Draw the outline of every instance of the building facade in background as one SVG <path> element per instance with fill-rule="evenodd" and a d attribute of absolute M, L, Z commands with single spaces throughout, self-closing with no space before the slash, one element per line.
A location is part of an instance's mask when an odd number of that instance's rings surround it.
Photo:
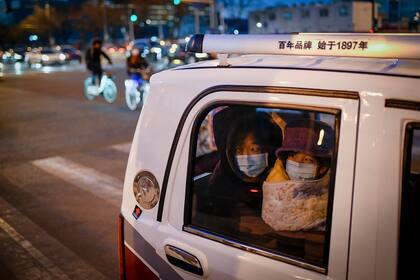
<path fill-rule="evenodd" d="M 335 1 L 331 3 L 316 3 L 287 6 L 270 7 L 263 10 L 252 11 L 249 15 L 249 33 L 256 34 L 285 33 L 296 32 L 367 32 L 371 29 L 373 24 L 372 13 L 372 3 L 363 1 Z"/>
<path fill-rule="evenodd" d="M 378 5 L 378 9 L 379 17 L 383 23 L 384 29 L 399 29 L 403 30 L 409 28 L 410 23 L 413 24 L 413 21 L 417 21 L 417 25 L 419 20 L 415 18 L 416 14 L 420 13 L 420 0 L 376 0 Z"/>
<path fill-rule="evenodd" d="M 12 24 L 14 19 L 13 12 L 19 10 L 21 7 L 21 2 L 18 0 L 0 0 L 0 24 L 5 25 L 7 25 Z"/>

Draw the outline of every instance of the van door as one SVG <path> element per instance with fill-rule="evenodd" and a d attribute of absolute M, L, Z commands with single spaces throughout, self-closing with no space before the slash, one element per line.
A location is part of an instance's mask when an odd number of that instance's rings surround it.
<path fill-rule="evenodd" d="M 357 156 L 357 164 L 355 177 L 354 198 L 349 266 L 349 279 L 408 279 L 417 274 L 417 258 L 412 257 L 420 249 L 419 236 L 419 204 L 420 142 L 420 103 L 415 101 L 418 97 L 418 88 L 420 84 L 415 79 L 399 80 L 389 78 L 382 83 L 388 90 L 384 93 L 361 92 L 361 117 Z M 387 98 L 387 95 L 399 96 L 399 99 Z"/>
<path fill-rule="evenodd" d="M 219 86 L 205 93 L 185 113 L 179 136 L 174 142 L 176 146 L 166 189 L 166 194 L 161 224 L 157 228 L 161 239 L 156 246 L 158 254 L 167 260 L 184 279 L 210 278 L 215 279 L 342 279 L 346 278 L 352 195 L 359 99 L 357 93 L 338 91 L 274 87 Z"/>

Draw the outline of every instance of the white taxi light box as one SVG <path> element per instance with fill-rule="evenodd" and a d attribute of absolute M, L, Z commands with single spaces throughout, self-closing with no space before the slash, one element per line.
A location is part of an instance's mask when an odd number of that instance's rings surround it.
<path fill-rule="evenodd" d="M 308 33 L 306 34 L 292 34 L 254 35 L 214 35 L 210 34 L 193 36 L 189 42 L 188 50 L 194 52 L 218 53 L 223 54 L 270 54 L 291 55 L 357 57 L 386 58 L 415 59 L 420 59 L 420 35 L 406 34 L 372 34 L 368 33 L 340 34 L 335 33 L 325 34 Z"/>

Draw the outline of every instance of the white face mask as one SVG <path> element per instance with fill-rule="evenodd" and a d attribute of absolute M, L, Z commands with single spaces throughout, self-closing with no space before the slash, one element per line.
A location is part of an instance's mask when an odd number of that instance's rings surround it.
<path fill-rule="evenodd" d="M 268 153 L 262 153 L 264 154 L 244 155 L 236 155 L 236 160 L 240 171 L 241 171 L 249 177 L 255 178 L 259 175 L 265 170 L 268 165 Z"/>
<path fill-rule="evenodd" d="M 288 175 L 291 180 L 307 180 L 314 179 L 316 176 L 318 167 L 316 164 L 306 163 L 299 163 L 291 160 L 287 160 L 286 165 L 286 171 Z"/>

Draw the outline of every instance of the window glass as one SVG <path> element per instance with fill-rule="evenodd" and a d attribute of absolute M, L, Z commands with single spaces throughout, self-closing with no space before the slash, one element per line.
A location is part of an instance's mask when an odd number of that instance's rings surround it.
<path fill-rule="evenodd" d="M 406 279 L 417 273 L 417 259 L 412 257 L 414 252 L 418 252 L 420 249 L 420 242 L 419 238 L 420 234 L 420 124 L 410 124 L 407 129 L 405 147 L 402 193 L 401 200 L 400 238 L 399 257 L 398 279 Z"/>
<path fill-rule="evenodd" d="M 198 119 L 193 134 L 193 147 L 190 161 L 189 196 L 187 202 L 186 225 L 214 234 L 231 241 L 258 248 L 277 256 L 285 256 L 326 269 L 329 234 L 330 206 L 333 187 L 332 183 L 336 143 L 337 116 L 333 114 L 305 110 L 229 105 L 214 108 Z"/>
<path fill-rule="evenodd" d="M 329 13 L 329 10 L 326 8 L 322 8 L 324 9 L 320 9 L 320 17 L 328 17 Z"/>
<path fill-rule="evenodd" d="M 301 17 L 304 18 L 309 18 L 310 16 L 310 11 L 308 10 L 302 10 L 301 13 Z"/>
<path fill-rule="evenodd" d="M 292 13 L 290 12 L 284 12 L 283 14 L 283 18 L 286 20 L 291 20 L 292 18 Z"/>
<path fill-rule="evenodd" d="M 349 12 L 347 7 L 345 6 L 343 6 L 339 8 L 339 15 L 342 16 L 348 16 Z"/>

